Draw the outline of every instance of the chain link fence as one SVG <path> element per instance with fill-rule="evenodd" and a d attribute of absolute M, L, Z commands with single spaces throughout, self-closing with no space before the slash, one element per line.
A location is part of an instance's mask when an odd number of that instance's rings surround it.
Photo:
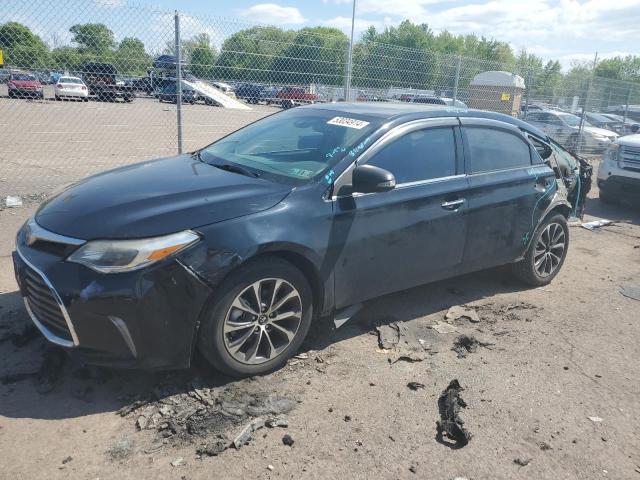
<path fill-rule="evenodd" d="M 308 103 L 350 101 L 423 103 L 487 109 L 526 119 L 572 149 L 598 155 L 616 135 L 631 133 L 640 121 L 640 85 L 594 77 L 592 67 L 572 68 L 568 73 L 519 62 L 503 63 L 367 41 L 365 37 L 353 44 L 352 67 L 348 68 L 350 41 L 345 35 L 315 29 L 287 30 L 217 17 L 200 17 L 129 4 L 121 0 L 30 0 L 0 2 L 0 42 L 4 63 L 0 71 L 0 119 L 3 146 L 0 150 L 0 195 L 37 199 L 55 188 L 94 173 L 146 159 L 193 151 L 248 123 L 281 110 Z"/>

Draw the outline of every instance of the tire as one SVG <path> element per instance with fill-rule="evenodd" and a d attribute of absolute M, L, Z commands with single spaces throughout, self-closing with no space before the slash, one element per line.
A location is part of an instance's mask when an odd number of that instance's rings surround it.
<path fill-rule="evenodd" d="M 512 264 L 512 271 L 515 277 L 525 283 L 534 286 L 541 286 L 549 284 L 561 269 L 566 258 L 569 245 L 569 229 L 567 221 L 563 215 L 556 213 L 552 213 L 543 221 L 537 230 L 524 258 L 520 261 Z M 540 253 L 540 245 L 544 244 L 546 239 L 550 239 L 549 232 L 552 232 L 551 236 L 557 238 L 561 235 L 563 247 L 561 254 L 559 248 L 546 246 L 543 254 Z M 549 273 L 545 272 L 541 273 L 540 268 L 544 266 L 550 266 Z M 542 263 L 537 266 L 535 261 L 540 261 L 543 257 L 549 260 L 542 260 Z M 560 239 L 556 244 L 560 245 Z M 563 236 L 559 233 L 561 229 Z M 559 257 L 559 261 L 555 260 Z"/>
<path fill-rule="evenodd" d="M 61 97 L 57 95 L 55 97 L 55 101 L 61 101 Z"/>
<path fill-rule="evenodd" d="M 251 262 L 230 274 L 205 307 L 198 336 L 198 349 L 209 363 L 221 372 L 234 377 L 243 377 L 264 374 L 281 368 L 300 347 L 309 329 L 313 313 L 312 291 L 306 278 L 297 268 L 288 262 L 274 257 L 265 257 Z M 253 294 L 252 284 L 260 284 L 263 311 L 259 317 L 248 312 L 246 306 L 255 313 L 256 298 Z M 274 304 L 278 308 L 272 313 L 264 309 L 276 288 L 276 279 L 281 281 Z M 278 311 L 280 315 L 295 315 L 279 320 L 270 320 Z M 277 303 L 291 294 L 291 298 L 278 307 Z M 225 325 L 236 330 L 225 333 Z M 240 305 L 237 299 L 242 299 L 242 310 L 233 305 Z M 238 352 L 233 356 L 231 349 L 238 346 Z M 284 334 L 285 330 L 291 334 L 291 338 Z M 268 344 L 276 345 L 273 351 Z M 291 308 L 291 312 L 282 311 Z"/>

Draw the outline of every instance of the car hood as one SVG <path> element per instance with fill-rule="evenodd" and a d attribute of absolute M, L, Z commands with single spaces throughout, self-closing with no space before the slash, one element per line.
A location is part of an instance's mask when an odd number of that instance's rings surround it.
<path fill-rule="evenodd" d="M 640 134 L 631 134 L 633 135 L 628 135 L 620 137 L 617 139 L 616 143 L 623 146 L 634 147 L 640 147 Z"/>
<path fill-rule="evenodd" d="M 161 235 L 214 223 L 265 210 L 279 203 L 291 190 L 290 186 L 275 183 L 226 171 L 201 162 L 189 155 L 183 155 L 127 166 L 90 177 L 68 188 L 42 205 L 36 214 L 36 222 L 44 228 L 59 234 L 86 240 L 96 239 L 139 238 Z"/>
<path fill-rule="evenodd" d="M 11 83 L 15 85 L 18 88 L 38 88 L 42 87 L 41 83 L 37 81 L 25 80 L 12 80 Z"/>
<path fill-rule="evenodd" d="M 608 137 L 617 137 L 618 135 L 614 132 L 606 129 L 590 126 L 586 126 L 585 125 L 584 130 L 595 135 L 603 136 Z"/>

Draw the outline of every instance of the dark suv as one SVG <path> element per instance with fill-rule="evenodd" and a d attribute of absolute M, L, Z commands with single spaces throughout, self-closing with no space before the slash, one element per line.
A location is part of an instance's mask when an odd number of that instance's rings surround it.
<path fill-rule="evenodd" d="M 315 317 L 343 311 L 373 297 L 492 266 L 510 264 L 517 277 L 533 285 L 546 285 L 556 276 L 566 257 L 569 235 L 566 220 L 581 198 L 578 194 L 573 205 L 566 199 L 567 186 L 579 181 L 580 169 L 571 161 L 562 173 L 551 161 L 560 152 L 542 132 L 514 118 L 495 113 L 389 103 L 310 105 L 269 116 L 190 154 L 131 165 L 85 179 L 46 202 L 18 233 L 14 258 L 16 275 L 32 320 L 49 340 L 77 352 L 91 363 L 149 368 L 188 367 L 196 347 L 217 368 L 231 375 L 252 375 L 277 369 L 298 349 Z"/>

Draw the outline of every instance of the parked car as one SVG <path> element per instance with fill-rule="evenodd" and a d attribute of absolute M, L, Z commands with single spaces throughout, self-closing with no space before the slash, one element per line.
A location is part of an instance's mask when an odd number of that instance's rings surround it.
<path fill-rule="evenodd" d="M 604 113 L 611 113 L 616 114 L 622 116 L 626 113 L 626 117 L 631 120 L 640 123 L 640 105 L 619 105 L 615 106 L 610 106 L 604 109 Z"/>
<path fill-rule="evenodd" d="M 606 113 L 601 114 L 615 122 L 613 125 L 614 131 L 620 135 L 626 135 L 640 132 L 640 123 L 629 119 L 625 119 L 625 117 L 621 115 Z"/>
<path fill-rule="evenodd" d="M 157 96 L 160 102 L 177 103 L 177 93 L 176 82 L 166 83 L 160 90 Z M 195 104 L 199 98 L 198 93 L 192 88 L 183 84 L 181 96 L 183 103 Z"/>
<path fill-rule="evenodd" d="M 588 122 L 584 120 L 582 139 L 579 134 L 581 118 L 577 116 L 566 112 L 546 110 L 548 111 L 539 111 L 529 112 L 524 116 L 524 120 L 540 129 L 569 149 L 573 151 L 577 151 L 579 146 L 581 151 L 585 151 L 593 153 L 599 153 L 604 151 L 619 135 L 609 130 L 594 127 Z"/>
<path fill-rule="evenodd" d="M 359 102 L 385 102 L 389 101 L 387 99 L 374 94 L 369 94 L 364 92 L 359 94 L 356 100 Z"/>
<path fill-rule="evenodd" d="M 119 80 L 117 69 L 112 64 L 92 62 L 86 62 L 81 67 L 82 77 L 88 88 L 89 94 L 94 96 L 101 101 L 114 101 L 119 98 L 128 103 L 133 101 L 135 97 L 134 89 L 129 85 L 125 85 L 123 81 Z"/>
<path fill-rule="evenodd" d="M 88 89 L 81 78 L 69 76 L 61 76 L 58 80 L 54 88 L 55 99 L 60 100 L 73 98 L 88 102 Z"/>
<path fill-rule="evenodd" d="M 246 83 L 238 85 L 235 89 L 235 94 L 237 98 L 243 99 L 250 103 L 258 103 L 261 99 L 264 86 L 256 84 Z"/>
<path fill-rule="evenodd" d="M 222 82 L 213 82 L 212 84 L 214 88 L 215 88 L 226 94 L 228 96 L 233 98 L 237 97 L 232 86 L 226 83 Z"/>
<path fill-rule="evenodd" d="M 9 98 L 35 98 L 44 99 L 44 92 L 42 83 L 31 73 L 19 72 L 12 72 L 7 83 Z"/>
<path fill-rule="evenodd" d="M 594 112 L 585 112 L 585 118 L 590 125 L 617 133 L 615 129 L 618 122 L 602 114 Z"/>
<path fill-rule="evenodd" d="M 442 99 L 440 97 L 427 95 L 416 95 L 402 101 L 407 101 L 411 103 L 429 104 L 434 105 L 447 105 L 447 103 Z"/>
<path fill-rule="evenodd" d="M 631 201 L 640 205 L 640 134 L 622 136 L 615 140 L 605 153 L 599 167 L 597 181 L 599 189 L 599 196 L 602 201 L 608 202 Z"/>
<path fill-rule="evenodd" d="M 18 232 L 13 257 L 18 284 L 33 322 L 49 341 L 71 350 L 90 363 L 155 369 L 188 366 L 196 349 L 219 370 L 238 377 L 266 373 L 283 365 L 300 347 L 313 319 L 337 312 L 344 315 L 366 299 L 496 265 L 509 264 L 517 278 L 536 286 L 549 284 L 561 269 L 569 246 L 567 217 L 574 208 L 554 171 L 537 152 L 550 142 L 545 133 L 517 119 L 498 113 L 382 103 L 336 103 L 304 106 L 265 117 L 193 153 L 130 165 L 86 179 L 48 199 Z M 541 144 L 535 149 L 529 138 Z"/>
<path fill-rule="evenodd" d="M 300 105 L 315 103 L 318 99 L 317 94 L 308 92 L 304 87 L 295 87 L 287 86 L 282 88 L 277 92 L 276 97 L 284 109 L 291 108 Z"/>

